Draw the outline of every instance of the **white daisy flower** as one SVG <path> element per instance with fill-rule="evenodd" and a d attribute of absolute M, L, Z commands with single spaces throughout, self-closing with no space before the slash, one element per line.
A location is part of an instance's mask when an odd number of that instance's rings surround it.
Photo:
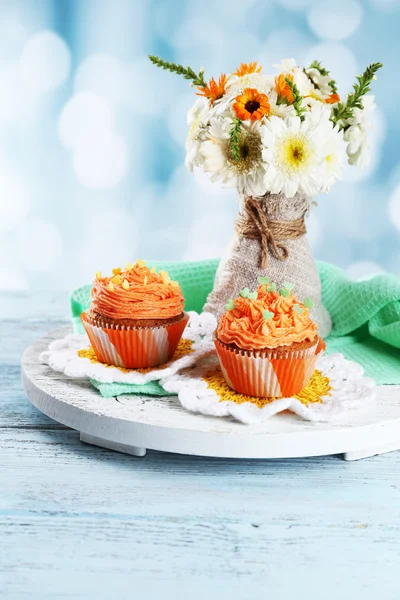
<path fill-rule="evenodd" d="M 367 167 L 371 159 L 371 153 L 367 131 L 373 127 L 369 119 L 368 113 L 375 109 L 374 95 L 365 95 L 362 101 L 364 109 L 355 108 L 353 111 L 353 117 L 344 123 L 351 126 L 345 131 L 344 138 L 347 143 L 347 152 L 349 164 L 359 166 L 363 168 Z"/>
<path fill-rule="evenodd" d="M 274 76 L 255 72 L 256 73 L 249 73 L 240 76 L 236 75 L 230 75 L 228 79 L 227 90 L 227 94 L 230 96 L 235 96 L 243 92 L 244 89 L 249 88 L 256 89 L 261 93 L 268 95 L 270 90 L 274 87 Z"/>
<path fill-rule="evenodd" d="M 277 70 L 280 73 L 285 72 L 283 73 L 288 73 L 293 71 L 297 66 L 297 65 L 296 61 L 292 58 L 286 58 L 288 59 L 283 59 L 280 63 L 274 64 L 274 66 Z"/>
<path fill-rule="evenodd" d="M 198 150 L 205 133 L 205 125 L 204 121 L 209 111 L 209 101 L 205 98 L 198 98 L 192 108 L 189 109 L 187 116 L 187 123 L 189 127 L 189 130 L 186 142 L 186 157 L 185 162 L 186 166 L 190 172 L 193 172 L 193 166 L 199 166 L 198 160 L 200 156 Z"/>
<path fill-rule="evenodd" d="M 344 140 L 343 133 L 338 127 L 334 125 L 330 119 L 330 108 L 325 104 L 316 103 L 310 116 L 311 120 L 318 129 L 321 142 L 319 154 L 322 158 L 321 171 L 322 175 L 321 180 L 321 192 L 328 192 L 330 188 L 337 180 L 342 178 L 344 161 L 346 157 L 346 144 Z"/>
<path fill-rule="evenodd" d="M 324 99 L 328 97 L 332 94 L 332 90 L 330 84 L 333 78 L 329 75 L 322 75 L 318 69 L 314 68 L 309 68 L 306 70 L 308 77 L 313 81 L 314 85 L 319 91 Z"/>
<path fill-rule="evenodd" d="M 226 187 L 236 187 L 240 190 L 250 195 L 259 196 L 265 193 L 264 177 L 265 173 L 265 167 L 262 156 L 262 146 L 259 123 L 242 123 L 239 139 L 240 158 L 236 160 L 232 155 L 229 134 L 233 124 L 233 120 L 229 118 L 213 118 L 211 124 L 208 139 L 201 143 L 200 150 L 202 157 L 204 171 L 212 173 L 211 181 L 219 181 Z"/>
<path fill-rule="evenodd" d="M 284 119 L 291 114 L 294 113 L 294 109 L 292 105 L 290 105 L 283 103 L 278 104 L 278 94 L 275 88 L 269 92 L 268 97 L 269 102 L 270 106 L 270 115 L 278 117 Z"/>
<path fill-rule="evenodd" d="M 297 192 L 302 192 L 312 197 L 323 188 L 322 179 L 324 174 L 322 148 L 324 129 L 307 115 L 303 122 L 296 116 L 290 116 L 283 120 L 277 117 L 272 117 L 263 124 L 261 131 L 263 146 L 263 159 L 268 165 L 264 180 L 266 189 L 275 195 L 282 192 L 289 198 L 293 197 Z"/>

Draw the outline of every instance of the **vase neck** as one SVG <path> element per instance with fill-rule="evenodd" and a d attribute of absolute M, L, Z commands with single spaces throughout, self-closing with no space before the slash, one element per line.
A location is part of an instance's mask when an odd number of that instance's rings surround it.
<path fill-rule="evenodd" d="M 264 212 L 268 219 L 275 221 L 293 221 L 305 216 L 310 210 L 312 203 L 311 198 L 303 194 L 297 194 L 291 198 L 286 197 L 284 194 L 267 194 L 257 197 L 252 198 L 261 204 L 263 212 Z M 240 212 L 243 213 L 245 202 L 248 197 L 249 196 L 239 192 L 240 208 Z"/>

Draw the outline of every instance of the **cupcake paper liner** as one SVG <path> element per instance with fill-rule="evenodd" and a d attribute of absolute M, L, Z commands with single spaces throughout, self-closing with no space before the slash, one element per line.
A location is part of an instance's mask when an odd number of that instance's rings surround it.
<path fill-rule="evenodd" d="M 325 347 L 323 340 L 319 337 L 313 346 L 300 350 L 288 350 L 284 353 L 277 353 L 272 350 L 268 352 L 249 352 L 230 348 L 215 339 L 215 344 L 221 368 L 227 383 L 233 390 L 246 395 L 260 397 L 290 397 L 300 392 L 307 384 L 314 370 L 317 359 Z"/>
<path fill-rule="evenodd" d="M 173 356 L 190 316 L 185 313 L 181 320 L 163 326 L 144 328 L 104 323 L 102 327 L 90 323 L 87 318 L 86 313 L 82 313 L 81 319 L 92 346 L 99 361 L 106 364 L 132 369 L 155 367 L 167 363 Z"/>

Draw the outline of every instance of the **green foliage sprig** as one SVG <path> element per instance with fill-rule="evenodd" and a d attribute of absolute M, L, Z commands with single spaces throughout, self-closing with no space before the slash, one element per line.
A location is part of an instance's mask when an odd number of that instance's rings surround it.
<path fill-rule="evenodd" d="M 201 69 L 197 75 L 190 66 L 185 68 L 181 65 L 171 62 L 165 61 L 158 57 L 153 55 L 149 55 L 149 58 L 152 63 L 158 67 L 183 76 L 186 80 L 191 80 L 194 86 L 205 87 L 206 83 L 204 79 L 204 71 Z"/>
<path fill-rule="evenodd" d="M 295 83 L 290 79 L 286 76 L 285 80 L 291 91 L 294 99 L 292 104 L 298 117 L 303 121 L 304 119 L 304 113 L 306 112 L 306 108 L 302 105 L 303 97 L 300 93 Z"/>
<path fill-rule="evenodd" d="M 315 69 L 323 76 L 329 76 L 330 72 L 322 66 L 320 62 L 316 60 L 315 60 L 310 64 L 309 69 Z M 329 81 L 329 85 L 332 91 L 332 93 L 337 93 L 337 86 L 335 80 L 331 79 L 333 80 Z M 306 69 L 305 71 L 309 78 L 310 77 Z M 315 83 L 313 80 L 313 84 L 317 87 L 318 87 Z"/>
<path fill-rule="evenodd" d="M 354 92 L 348 94 L 347 101 L 344 103 L 340 102 L 332 109 L 331 120 L 333 123 L 339 125 L 340 128 L 346 130 L 350 125 L 346 121 L 354 117 L 354 108 L 363 109 L 362 97 L 370 91 L 370 85 L 375 76 L 376 72 L 383 66 L 382 63 L 373 63 L 367 67 L 362 75 L 357 76 L 357 82 L 353 86 Z"/>
<path fill-rule="evenodd" d="M 230 131 L 230 153 L 232 157 L 235 161 L 239 161 L 241 157 L 240 150 L 240 134 L 241 126 L 242 122 L 240 118 L 235 118 L 233 125 Z"/>

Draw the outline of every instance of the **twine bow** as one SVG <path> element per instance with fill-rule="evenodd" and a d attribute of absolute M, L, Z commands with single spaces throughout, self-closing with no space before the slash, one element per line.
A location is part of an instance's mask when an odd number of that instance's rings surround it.
<path fill-rule="evenodd" d="M 268 262 L 268 250 L 278 260 L 287 260 L 289 256 L 289 252 L 286 245 L 275 240 L 283 240 L 296 239 L 306 234 L 306 229 L 303 215 L 294 221 L 272 221 L 268 220 L 261 203 L 253 198 L 249 197 L 245 200 L 244 207 L 245 214 L 240 215 L 236 223 L 236 228 L 239 236 L 251 239 L 259 239 L 261 246 L 261 268 L 266 269 Z"/>

